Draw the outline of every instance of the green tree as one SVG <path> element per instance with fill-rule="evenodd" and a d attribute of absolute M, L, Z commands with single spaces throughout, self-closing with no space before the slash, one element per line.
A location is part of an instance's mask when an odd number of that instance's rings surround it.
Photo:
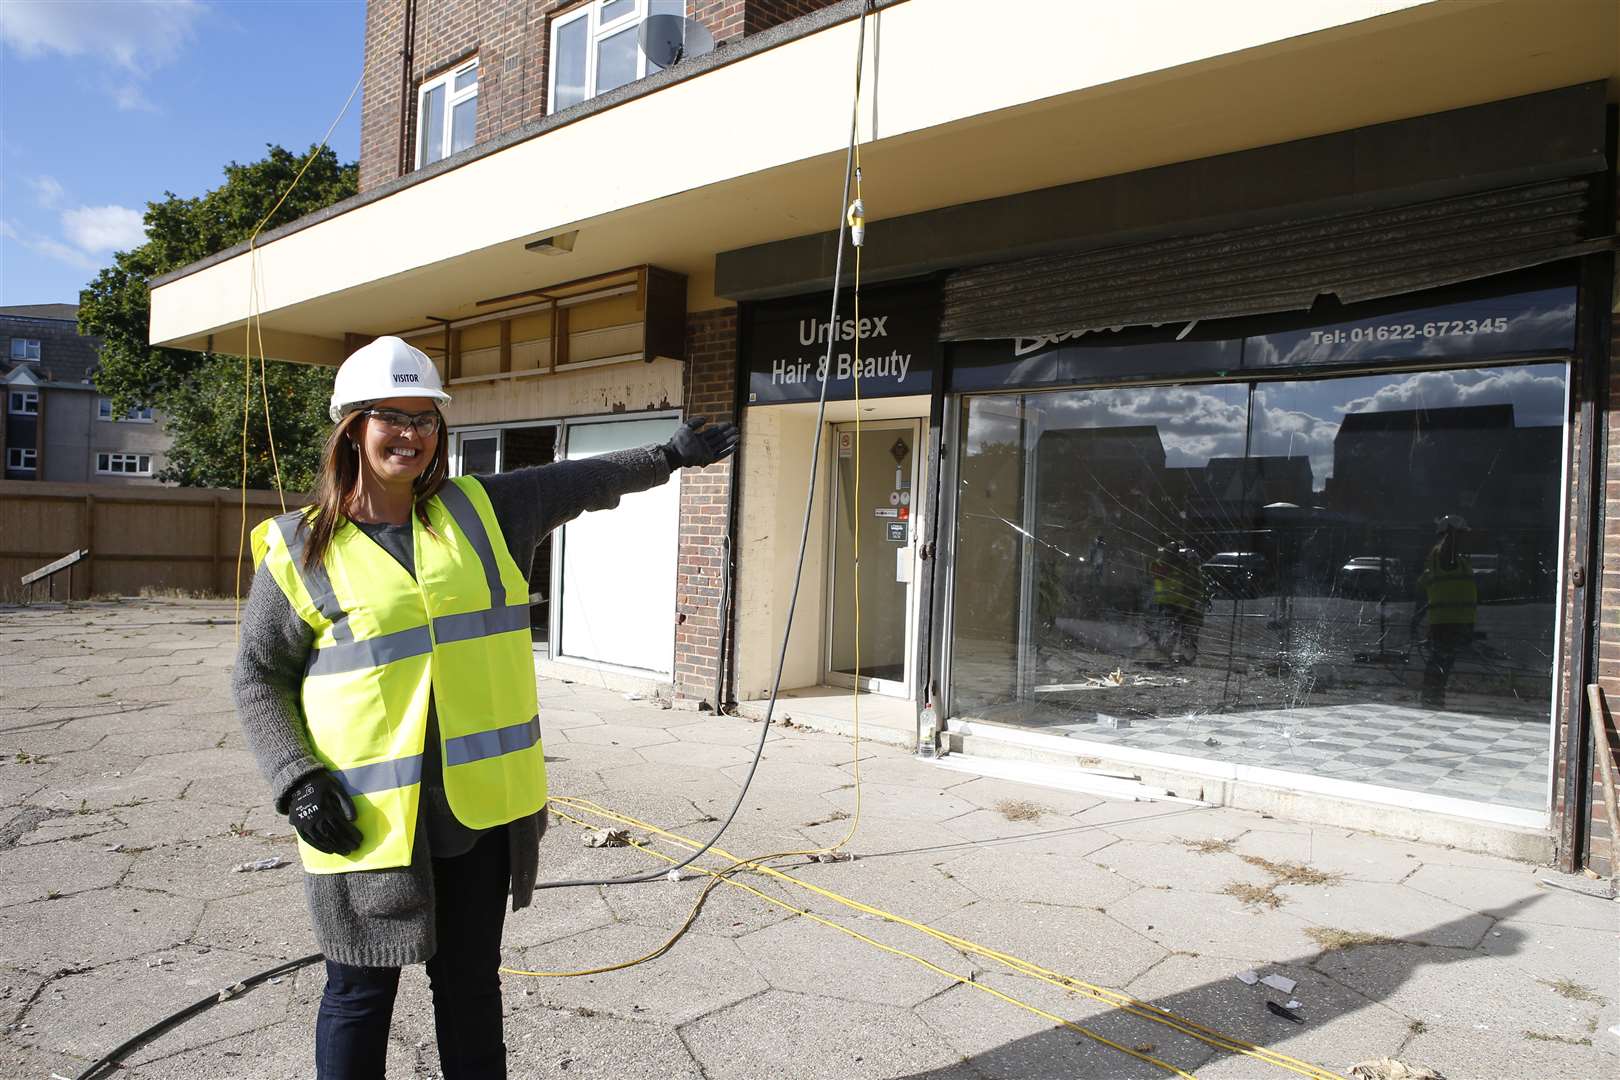
<path fill-rule="evenodd" d="M 189 486 L 236 486 L 241 480 L 244 377 L 242 356 L 152 347 L 148 344 L 149 280 L 244 242 L 297 175 L 308 154 L 297 155 L 272 144 L 262 161 L 225 166 L 225 184 L 194 199 L 169 193 L 146 207 L 146 242 L 116 257 L 80 295 L 80 333 L 99 336 L 104 341 L 96 383 L 118 412 L 148 404 L 162 411 L 173 445 L 161 479 Z M 285 489 L 299 492 L 313 486 L 332 378 L 328 368 L 271 361 L 265 364 L 273 436 Z M 357 165 L 339 163 L 332 149 L 310 147 L 315 156 L 300 181 L 264 226 L 265 232 L 353 195 L 357 189 Z M 248 429 L 248 486 L 270 487 L 274 476 L 255 359 Z"/>

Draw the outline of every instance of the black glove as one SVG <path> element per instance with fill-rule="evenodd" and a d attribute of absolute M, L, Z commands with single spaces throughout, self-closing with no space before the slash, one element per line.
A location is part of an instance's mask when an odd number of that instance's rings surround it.
<path fill-rule="evenodd" d="M 722 422 L 707 427 L 707 417 L 694 417 L 686 422 L 662 448 L 672 470 L 684 467 L 703 467 L 725 458 L 735 451 L 741 434 L 734 423 Z"/>
<path fill-rule="evenodd" d="M 288 819 L 302 839 L 317 850 L 330 854 L 348 854 L 360 846 L 363 836 L 353 823 L 357 813 L 349 796 L 328 772 L 323 771 L 307 776 L 289 796 Z"/>

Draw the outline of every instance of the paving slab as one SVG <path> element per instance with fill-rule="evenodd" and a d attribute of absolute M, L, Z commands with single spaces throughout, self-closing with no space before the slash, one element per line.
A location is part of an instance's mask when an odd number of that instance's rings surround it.
<path fill-rule="evenodd" d="M 1235 977 L 1245 969 L 1243 963 L 1219 958 L 1173 955 L 1124 988 L 1133 996 L 1233 1038 L 1341 1072 L 1347 1063 L 1372 1057 L 1396 1056 L 1409 1034 L 1410 1017 L 1360 994 L 1310 968 L 1306 961 L 1262 965 L 1254 970 L 1261 976 L 1276 974 L 1296 981 L 1296 987 L 1287 994 L 1263 984 L 1249 985 Z M 1255 1076 L 1273 1070 L 1253 1057 L 1231 1049 L 1215 1049 L 1198 1070 L 1200 1076 Z M 1291 999 L 1300 1002 L 1296 1012 L 1307 1021 L 1298 1026 L 1267 1011 L 1266 1002 L 1286 1006 Z"/>
<path fill-rule="evenodd" d="M 1274 880 L 1270 875 L 1233 853 L 1218 851 L 1204 852 L 1188 848 L 1181 841 L 1153 842 L 1131 839 L 1123 839 L 1090 855 L 1094 863 L 1128 880 L 1144 886 L 1221 894 L 1232 885 L 1266 886 Z"/>
<path fill-rule="evenodd" d="M 171 947 L 189 939 L 202 913 L 201 902 L 128 888 L 115 887 L 0 909 L 0 965 L 48 974 L 66 968 L 91 967 Z"/>
<path fill-rule="evenodd" d="M 1493 917 L 1399 885 L 1356 881 L 1347 881 L 1332 885 L 1279 885 L 1275 890 L 1283 898 L 1287 912 L 1316 926 L 1378 934 L 1420 944 L 1471 948 L 1478 945 L 1493 925 Z"/>
<path fill-rule="evenodd" d="M 1142 887 L 1140 882 L 1125 874 L 1044 845 L 1030 844 L 1022 849 L 1016 874 L 1008 874 L 1007 853 L 996 849 L 980 849 L 948 859 L 939 866 L 953 882 L 980 898 L 1007 901 L 1027 900 L 1046 905 L 1095 908 L 1110 905 Z M 1097 854 L 1101 856 L 1116 851 L 1117 845 Z"/>
<path fill-rule="evenodd" d="M 681 1029 L 684 1040 L 710 1080 L 777 1078 L 796 1080 L 854 1080 L 919 1075 L 944 1078 L 942 1070 L 962 1064 L 961 1056 L 941 1042 L 930 1028 L 908 1010 L 869 1004 L 853 1009 L 846 1002 L 818 995 L 773 991 Z"/>
<path fill-rule="evenodd" d="M 1143 1055 L 1189 1071 L 1196 1070 L 1212 1053 L 1206 1045 L 1166 1027 L 1120 1011 L 1111 1005 L 1019 976 L 989 972 L 973 984 L 957 986 L 913 1010 L 977 1071 L 994 1080 L 1068 1080 L 1075 1077 L 1159 1078 L 1168 1075 L 1163 1068 L 1047 1018 L 1054 1016 Z M 1008 995 L 1013 1001 L 988 995 L 986 989 Z M 1047 1015 L 1039 1015 L 1013 1002 L 1022 1002 Z"/>
<path fill-rule="evenodd" d="M 1432 1068 L 1451 1080 L 1606 1080 L 1620 1073 L 1620 1041 L 1601 1032 L 1587 1033 L 1562 1041 L 1548 1038 L 1546 1033 L 1527 1027 L 1512 1026 L 1503 1028 L 1472 1023 L 1431 1025 L 1423 1033 L 1414 1035 L 1402 1052 L 1402 1060 Z"/>
<path fill-rule="evenodd" d="M 575 978 L 536 980 L 536 994 L 543 1004 L 562 1007 L 579 1006 L 622 1018 L 680 1024 L 721 1010 L 767 989 L 769 984 L 752 967 L 734 939 L 702 933 L 690 933 L 681 939 L 677 953 L 625 970 Z M 521 950 L 518 959 L 527 970 L 564 972 L 597 967 L 642 957 L 667 941 L 668 933 L 640 926 L 616 925 Z"/>
<path fill-rule="evenodd" d="M 27 846 L 0 851 L 0 907 L 65 896 L 118 884 L 126 875 L 134 861 L 134 856 L 107 852 L 105 847 L 82 841 L 66 841 L 58 844 Z"/>
<path fill-rule="evenodd" d="M 308 921 L 303 881 L 299 878 L 289 881 L 282 877 L 272 877 L 271 881 L 251 892 L 208 901 L 190 940 L 195 943 L 242 951 L 271 962 L 264 967 L 319 951 Z"/>
<path fill-rule="evenodd" d="M 875 953 L 874 946 L 821 922 L 805 918 L 793 918 L 738 939 L 738 945 L 756 971 L 776 989 L 853 1002 L 909 1009 L 957 983 L 947 971 L 966 977 L 974 964 L 950 946 L 912 929 L 848 910 L 821 905 L 821 917 L 875 942 L 910 954 Z"/>
<path fill-rule="evenodd" d="M 228 950 L 182 945 L 54 979 L 29 1009 L 28 1016 L 44 1041 L 68 1053 L 89 1058 L 99 1057 L 125 1040 L 131 1032 L 154 1024 L 178 1010 L 253 975 L 265 967 L 260 958 Z M 128 1059 L 132 1065 L 241 1034 L 282 1021 L 286 1014 L 291 979 L 282 979 L 280 985 L 263 984 L 208 1011 L 195 1020 L 146 1045 Z M 138 982 L 142 993 L 126 999 L 122 989 Z"/>
<path fill-rule="evenodd" d="M 987 948 L 1085 982 L 1119 987 L 1162 960 L 1168 951 L 1149 938 L 1135 932 L 1100 911 L 1071 907 L 1057 907 L 1029 902 L 982 901 L 934 923 L 937 929 Z"/>
<path fill-rule="evenodd" d="M 1534 1030 L 1555 1036 L 1579 1039 L 1588 1035 L 1588 1023 L 1597 1017 L 1596 1003 L 1567 999 L 1526 971 L 1491 962 L 1491 958 L 1476 950 L 1396 944 L 1371 946 L 1329 953 L 1315 964 L 1316 969 L 1346 987 L 1424 1023 L 1466 1027 L 1485 1025 L 1478 1030 L 1509 1031 Z"/>
<path fill-rule="evenodd" d="M 566 1076 L 572 1080 L 705 1080 L 703 1072 L 673 1025 L 624 1019 L 597 1014 L 586 1008 L 561 1008 L 527 1005 L 524 998 L 510 1006 L 505 1026 L 509 1075 L 515 1077 Z"/>
<path fill-rule="evenodd" d="M 1144 888 L 1107 907 L 1109 915 L 1128 928 L 1169 950 L 1255 961 L 1278 961 L 1315 952 L 1315 942 L 1305 934 L 1307 923 L 1287 911 L 1246 905 L 1235 898 L 1169 889 Z"/>

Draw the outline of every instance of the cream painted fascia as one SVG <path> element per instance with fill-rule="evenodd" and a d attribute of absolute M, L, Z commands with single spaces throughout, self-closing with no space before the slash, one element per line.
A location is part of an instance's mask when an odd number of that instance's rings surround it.
<path fill-rule="evenodd" d="M 683 366 L 678 360 L 658 359 L 651 362 L 624 363 L 551 374 L 534 374 L 475 382 L 451 382 L 447 388 L 453 399 L 443 409 L 447 422 L 453 427 L 501 423 L 518 416 L 528 420 L 583 417 L 673 409 L 680 404 Z"/>
<path fill-rule="evenodd" d="M 437 292 L 420 278 L 450 260 L 579 226 L 588 251 L 590 221 L 617 211 L 839 152 L 847 139 L 856 22 L 850 21 L 740 60 L 509 147 L 263 245 L 256 250 L 259 312 L 266 320 L 311 301 L 346 294 L 351 321 L 332 325 L 339 313 L 327 310 L 322 333 L 385 328 L 397 315 L 378 287 L 424 298 Z M 1456 9 L 1476 0 L 1234 0 L 1196 5 L 1182 0 L 1138 0 L 1134 4 L 1032 0 L 989 8 L 975 0 L 913 0 L 884 9 L 872 24 L 861 126 L 864 138 L 889 140 L 1063 95 L 1138 79 L 1144 76 L 1417 9 Z M 152 292 L 150 339 L 154 343 L 197 348 L 204 337 L 241 326 L 249 311 L 249 255 L 243 254 L 162 284 Z M 775 220 L 767 231 L 786 236 L 823 229 L 825 213 L 812 218 Z M 290 342 L 273 356 L 329 363 Z M 735 229 L 710 251 L 750 241 Z M 750 214 L 747 199 L 727 208 L 731 214 Z M 534 266 L 535 276 L 566 271 Z M 465 307 L 476 297 L 446 298 Z"/>

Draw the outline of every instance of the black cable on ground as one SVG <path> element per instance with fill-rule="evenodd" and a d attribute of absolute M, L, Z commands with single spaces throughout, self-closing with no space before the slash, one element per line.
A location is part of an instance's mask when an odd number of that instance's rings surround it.
<path fill-rule="evenodd" d="M 314 953 L 255 974 L 175 1012 L 145 1029 L 110 1051 L 79 1074 L 74 1080 L 96 1080 L 120 1065 L 123 1057 L 215 1004 L 232 998 L 261 983 L 324 959 L 323 953 Z"/>

